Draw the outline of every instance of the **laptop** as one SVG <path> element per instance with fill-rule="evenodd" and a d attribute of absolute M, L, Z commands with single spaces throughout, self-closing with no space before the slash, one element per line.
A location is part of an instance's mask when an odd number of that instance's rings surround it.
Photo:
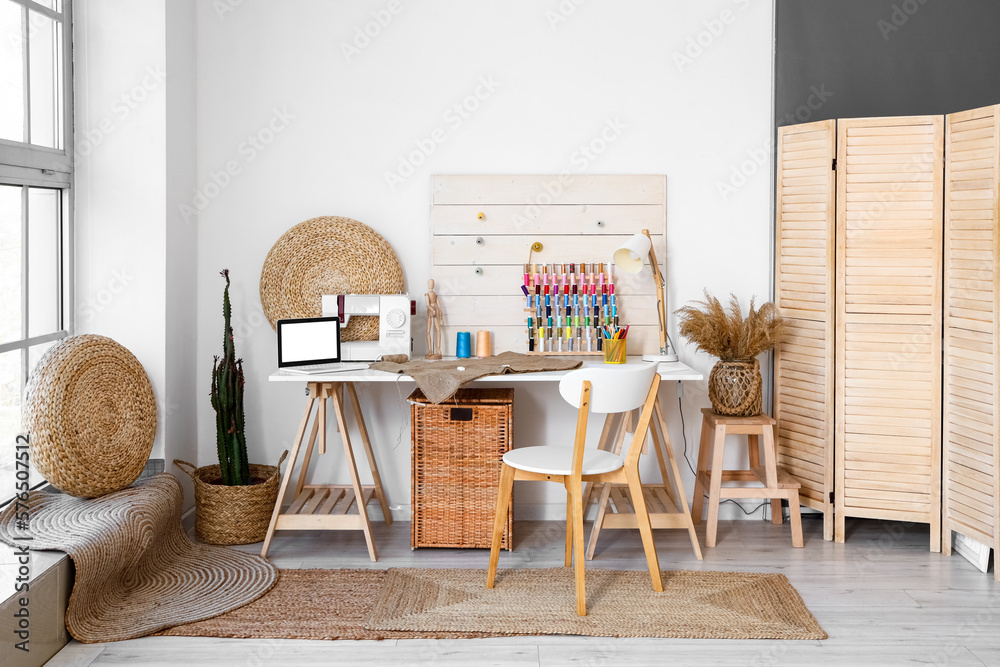
<path fill-rule="evenodd" d="M 277 321 L 278 365 L 279 370 L 303 374 L 318 374 L 363 369 L 368 367 L 369 363 L 341 363 L 341 333 L 339 316 L 312 318 L 282 319 Z"/>

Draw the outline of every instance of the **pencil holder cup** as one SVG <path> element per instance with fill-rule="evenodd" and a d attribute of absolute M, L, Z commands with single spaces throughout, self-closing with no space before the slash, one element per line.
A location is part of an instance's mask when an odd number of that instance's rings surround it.
<path fill-rule="evenodd" d="M 604 362 L 607 364 L 624 364 L 626 361 L 626 339 L 607 339 L 603 341 Z"/>

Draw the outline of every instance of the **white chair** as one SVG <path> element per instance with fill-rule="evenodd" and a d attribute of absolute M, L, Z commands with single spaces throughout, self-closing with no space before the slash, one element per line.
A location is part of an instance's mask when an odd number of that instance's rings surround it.
<path fill-rule="evenodd" d="M 654 589 L 663 590 L 650 522 L 638 472 L 638 461 L 647 433 L 660 380 L 654 363 L 584 369 L 568 373 L 559 384 L 560 395 L 579 410 L 573 446 L 537 446 L 513 449 L 504 455 L 492 539 L 487 588 L 494 586 L 502 534 L 505 526 L 514 481 L 550 481 L 563 484 L 568 494 L 565 566 L 571 566 L 575 550 L 575 577 L 577 614 L 586 616 L 582 491 L 582 482 L 603 482 L 628 484 Z M 615 453 L 585 446 L 589 413 L 618 413 L 631 411 L 641 407 L 642 411 L 624 459 Z"/>

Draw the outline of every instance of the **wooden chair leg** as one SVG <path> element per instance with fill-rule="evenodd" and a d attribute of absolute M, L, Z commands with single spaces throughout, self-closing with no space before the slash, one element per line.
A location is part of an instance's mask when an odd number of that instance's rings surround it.
<path fill-rule="evenodd" d="M 573 525 L 573 512 L 572 497 L 567 487 L 567 504 L 566 509 L 567 513 L 566 526 L 565 557 L 565 567 L 569 567 L 572 565 Z"/>
<path fill-rule="evenodd" d="M 575 567 L 576 607 L 578 616 L 586 616 L 585 569 L 583 530 L 582 489 L 579 484 L 571 484 L 570 492 L 573 508 Z"/>
<path fill-rule="evenodd" d="M 794 489 L 789 494 L 790 519 L 792 534 L 792 546 L 800 548 L 804 546 L 799 498 L 799 491 Z"/>
<path fill-rule="evenodd" d="M 778 484 L 777 479 L 777 454 L 773 438 L 773 434 L 770 428 L 765 427 L 763 430 L 761 446 L 763 447 L 763 454 L 767 484 L 768 488 L 777 489 Z M 781 502 L 780 498 L 772 498 L 770 502 L 771 506 L 772 514 L 771 520 L 773 524 L 779 524 L 783 523 L 783 517 L 781 509 Z"/>
<path fill-rule="evenodd" d="M 707 466 L 709 459 L 712 442 L 711 437 L 712 428 L 705 417 L 703 421 L 701 434 L 691 510 L 692 520 L 694 524 L 700 523 L 702 519 L 704 502 L 704 496 L 706 491 L 700 478 L 702 472 L 707 470 Z"/>
<path fill-rule="evenodd" d="M 726 430 L 724 426 L 717 426 L 714 430 L 714 437 L 712 447 L 713 464 L 711 470 L 709 497 L 709 506 L 706 530 L 706 547 L 714 547 L 716 543 L 718 518 L 721 499 L 721 482 L 724 465 L 725 442 Z"/>
<path fill-rule="evenodd" d="M 632 471 L 626 470 L 626 475 L 636 518 L 654 590 L 662 593 L 663 588 L 660 570 L 648 512 L 639 475 L 637 469 Z"/>
<path fill-rule="evenodd" d="M 493 588 L 494 584 L 503 532 L 507 523 L 507 514 L 513 487 L 515 469 L 503 462 L 499 484 L 498 497 L 493 528 L 487 584 L 487 588 Z"/>

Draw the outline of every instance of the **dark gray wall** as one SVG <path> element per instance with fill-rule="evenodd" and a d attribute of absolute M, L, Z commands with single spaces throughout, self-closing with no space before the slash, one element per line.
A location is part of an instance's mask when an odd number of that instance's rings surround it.
<path fill-rule="evenodd" d="M 776 0 L 775 126 L 815 120 L 872 116 L 943 114 L 1000 102 L 1000 0 Z"/>

